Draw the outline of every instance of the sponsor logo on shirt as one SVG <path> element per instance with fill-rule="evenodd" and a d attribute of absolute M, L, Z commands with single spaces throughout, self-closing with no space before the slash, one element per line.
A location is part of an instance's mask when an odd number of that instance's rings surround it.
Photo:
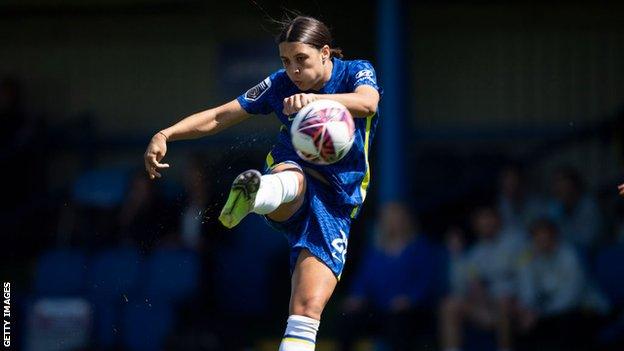
<path fill-rule="evenodd" d="M 373 77 L 374 75 L 373 71 L 368 69 L 364 69 L 360 71 L 355 75 L 355 79 L 356 83 L 364 81 L 369 81 L 373 83 L 375 83 L 375 81 Z"/>
<path fill-rule="evenodd" d="M 255 101 L 261 97 L 271 86 L 271 81 L 269 77 L 267 77 L 267 78 L 258 84 L 247 91 L 244 96 L 245 100 L 250 101 Z"/>
<path fill-rule="evenodd" d="M 366 77 L 371 78 L 373 77 L 373 73 L 372 70 L 366 69 L 362 70 L 361 70 L 356 74 L 355 79 L 358 80 L 361 78 L 365 78 Z"/>

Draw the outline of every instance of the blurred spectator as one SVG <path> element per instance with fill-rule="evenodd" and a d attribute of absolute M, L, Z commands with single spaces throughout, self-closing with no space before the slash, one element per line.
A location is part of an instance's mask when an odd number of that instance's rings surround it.
<path fill-rule="evenodd" d="M 593 249 L 598 245 L 600 238 L 600 231 L 602 224 L 601 213 L 596 202 L 589 194 L 585 193 L 584 185 L 580 176 L 576 170 L 571 168 L 560 168 L 554 173 L 553 182 L 554 199 L 550 206 L 550 214 L 560 230 L 561 238 L 577 247 L 586 251 Z"/>
<path fill-rule="evenodd" d="M 586 283 L 583 270 L 575 250 L 567 244 L 560 241 L 558 231 L 554 223 L 548 220 L 538 220 L 531 227 L 532 244 L 527 257 L 520 267 L 519 272 L 519 310 L 518 314 L 520 327 L 523 332 L 530 332 L 525 339 L 525 346 L 527 350 L 532 350 L 544 348 L 550 350 L 580 350 L 579 336 L 586 333 L 580 327 L 581 316 L 579 310 L 583 301 L 584 287 Z"/>
<path fill-rule="evenodd" d="M 619 245 L 624 244 L 624 204 L 622 201 L 618 201 L 613 204 L 613 213 L 610 217 L 613 221 L 612 234 L 611 232 L 612 237 L 610 238 L 609 243 Z"/>
<path fill-rule="evenodd" d="M 447 268 L 448 284 L 451 291 L 460 291 L 463 277 L 462 273 L 464 268 L 463 264 L 466 247 L 466 234 L 460 227 L 454 226 L 449 228 L 445 234 L 445 239 L 447 255 Z"/>
<path fill-rule="evenodd" d="M 508 350 L 511 346 L 511 332 L 510 321 L 511 301 L 515 294 L 516 286 L 515 276 L 519 254 L 522 248 L 518 238 L 504 234 L 500 217 L 493 207 L 483 207 L 476 210 L 473 216 L 472 223 L 474 231 L 477 237 L 477 242 L 456 265 L 454 276 L 453 291 L 441 304 L 440 327 L 443 350 L 459 350 L 463 343 L 462 338 L 464 321 L 469 321 L 473 326 L 483 330 L 495 330 L 497 334 L 497 342 L 501 350 Z"/>
<path fill-rule="evenodd" d="M 190 249 L 199 250 L 202 246 L 205 235 L 206 225 L 205 215 L 210 197 L 209 185 L 206 179 L 204 179 L 204 161 L 202 157 L 198 155 L 192 156 L 184 175 L 184 183 L 186 199 L 181 214 L 180 225 L 181 237 L 183 245 Z"/>
<path fill-rule="evenodd" d="M 504 168 L 499 175 L 499 190 L 498 207 L 504 227 L 513 228 L 516 230 L 526 230 L 533 220 L 545 214 L 545 203 L 536 196 L 530 193 L 526 187 L 525 176 L 519 165 L 511 165 Z"/>
<path fill-rule="evenodd" d="M 31 114 L 26 113 L 22 101 L 22 92 L 20 84 L 17 79 L 10 77 L 4 77 L 0 83 L 0 120 L 2 121 L 3 127 L 0 133 L 0 140 L 1 146 L 0 159 L 5 162 L 9 159 L 16 159 L 22 153 L 27 152 L 42 151 L 44 150 L 35 150 L 35 145 L 41 145 L 42 140 L 37 139 L 41 130 L 40 121 Z M 21 176 L 28 176 L 26 169 L 17 168 Z M 25 159 L 21 160 L 26 164 L 33 161 Z M 41 172 L 37 174 L 41 177 Z"/>
<path fill-rule="evenodd" d="M 2 124 L 0 131 L 0 160 L 3 165 L 3 179 L 5 184 L 10 184 L 11 189 L 18 189 L 18 191 L 4 191 L 0 217 L 3 223 L 4 230 L 8 232 L 24 232 L 24 228 L 19 228 L 12 227 L 21 225 L 32 226 L 34 223 L 19 223 L 28 222 L 25 218 L 32 218 L 34 208 L 38 205 L 37 199 L 41 199 L 42 194 L 46 190 L 47 172 L 47 148 L 45 147 L 44 128 L 41 119 L 30 113 L 26 112 L 22 99 L 22 91 L 20 82 L 14 77 L 4 77 L 0 82 L 0 120 Z"/>
<path fill-rule="evenodd" d="M 150 181 L 143 171 L 138 171 L 131 180 L 127 195 L 122 205 L 118 219 L 120 234 L 122 240 L 130 240 L 142 249 L 143 253 L 149 251 L 157 245 L 160 239 L 166 236 L 173 227 L 170 215 L 173 211 L 170 204 L 168 207 L 164 198 L 158 190 L 154 181 Z"/>
<path fill-rule="evenodd" d="M 379 220 L 379 226 L 374 242 L 366 251 L 358 268 L 349 295 L 342 306 L 347 314 L 341 335 L 343 336 L 342 350 L 351 350 L 355 339 L 365 329 L 373 329 L 392 350 L 410 350 L 417 330 L 424 330 L 426 326 L 415 328 L 418 322 L 429 321 L 433 318 L 432 303 L 436 298 L 436 286 L 438 260 L 437 255 L 440 251 L 424 235 L 419 233 L 417 228 L 404 205 L 397 203 L 389 203 L 383 207 Z M 435 340 L 430 331 L 429 341 Z M 373 319 L 364 317 L 373 314 Z"/>

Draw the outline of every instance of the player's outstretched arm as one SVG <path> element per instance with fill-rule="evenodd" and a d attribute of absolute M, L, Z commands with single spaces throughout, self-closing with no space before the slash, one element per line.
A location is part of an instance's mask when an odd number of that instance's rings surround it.
<path fill-rule="evenodd" d="M 621 183 L 618 187 L 619 194 L 620 196 L 624 196 L 624 182 L 622 185 Z"/>
<path fill-rule="evenodd" d="M 284 99 L 284 114 L 289 115 L 296 113 L 306 105 L 311 102 L 320 99 L 330 99 L 341 103 L 349 110 L 354 117 L 366 117 L 376 113 L 380 97 L 378 91 L 371 86 L 365 85 L 359 85 L 353 93 L 335 94 L 310 94 L 302 93 L 293 95 Z"/>
<path fill-rule="evenodd" d="M 158 171 L 169 167 L 169 165 L 161 162 L 167 151 L 167 142 L 176 140 L 193 139 L 217 133 L 244 120 L 249 116 L 236 99 L 220 106 L 191 115 L 171 126 L 156 133 L 152 138 L 148 146 L 144 155 L 144 164 L 150 179 L 159 178 L 163 175 Z"/>

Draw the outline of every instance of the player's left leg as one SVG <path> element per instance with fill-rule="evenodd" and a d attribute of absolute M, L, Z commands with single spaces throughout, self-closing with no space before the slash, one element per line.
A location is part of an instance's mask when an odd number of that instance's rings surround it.
<path fill-rule="evenodd" d="M 280 345 L 279 351 L 311 351 L 315 349 L 316 335 L 319 327 L 321 315 L 337 284 L 338 280 L 330 268 L 306 249 L 302 249 L 299 254 L 292 277 L 292 283 L 288 322 L 284 336 Z"/>
<path fill-rule="evenodd" d="M 252 212 L 263 215 L 270 215 L 270 218 L 276 221 L 285 221 L 300 208 L 303 203 L 306 185 L 303 171 L 295 164 L 286 162 L 273 167 L 271 174 L 263 175 L 257 170 L 249 170 L 240 174 L 235 178 L 226 203 L 221 212 L 219 219 L 226 227 L 231 228 L 235 226 L 248 214 Z"/>

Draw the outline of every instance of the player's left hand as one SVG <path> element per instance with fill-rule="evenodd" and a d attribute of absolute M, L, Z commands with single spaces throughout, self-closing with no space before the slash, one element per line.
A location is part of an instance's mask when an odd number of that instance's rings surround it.
<path fill-rule="evenodd" d="M 284 99 L 283 103 L 284 107 L 283 109 L 283 113 L 288 116 L 296 113 L 309 103 L 318 99 L 318 95 L 310 93 L 311 94 L 302 93 L 298 93 L 300 94 L 295 94 L 291 96 Z"/>
<path fill-rule="evenodd" d="M 619 194 L 620 196 L 624 196 L 624 184 L 620 184 L 618 187 Z"/>

